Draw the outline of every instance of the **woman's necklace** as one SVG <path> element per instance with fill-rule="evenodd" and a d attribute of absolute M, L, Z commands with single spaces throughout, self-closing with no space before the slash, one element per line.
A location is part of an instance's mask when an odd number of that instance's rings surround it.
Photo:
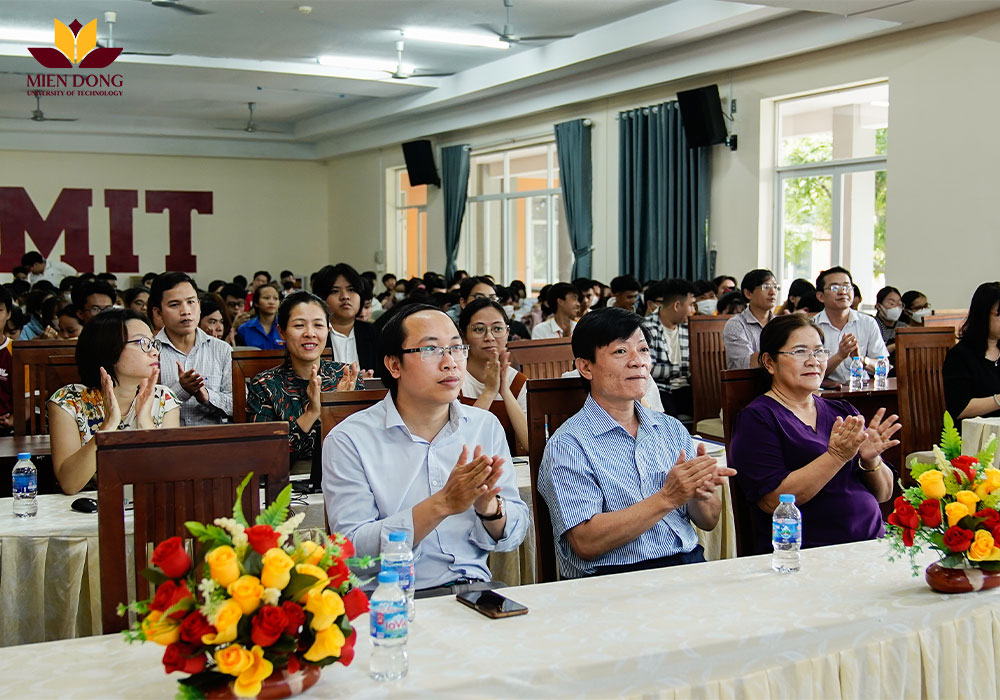
<path fill-rule="evenodd" d="M 805 404 L 797 406 L 784 397 L 773 387 L 773 386 L 767 393 L 782 405 L 794 413 L 798 411 L 808 412 L 813 404 L 813 397 L 811 393 Z"/>

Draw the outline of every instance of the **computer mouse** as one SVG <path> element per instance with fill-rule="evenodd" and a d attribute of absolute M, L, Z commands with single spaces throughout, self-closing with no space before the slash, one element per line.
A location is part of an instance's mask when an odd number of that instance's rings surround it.
<path fill-rule="evenodd" d="M 95 513 L 98 509 L 98 504 L 96 499 L 87 497 L 81 497 L 72 502 L 71 507 L 74 511 L 85 513 Z"/>

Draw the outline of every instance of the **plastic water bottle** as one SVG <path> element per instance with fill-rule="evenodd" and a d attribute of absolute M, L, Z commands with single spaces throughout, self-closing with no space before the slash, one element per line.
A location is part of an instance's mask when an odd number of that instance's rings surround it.
<path fill-rule="evenodd" d="M 395 571 L 381 571 L 378 575 L 378 585 L 370 598 L 370 630 L 374 647 L 371 658 L 369 671 L 372 678 L 377 681 L 389 681 L 400 680 L 407 674 L 408 662 L 406 649 L 408 626 L 406 597 L 398 585 L 398 577 Z"/>
<path fill-rule="evenodd" d="M 879 356 L 876 361 L 874 377 L 874 388 L 877 390 L 886 388 L 887 384 L 889 365 L 887 358 L 884 356 Z"/>
<path fill-rule="evenodd" d="M 849 390 L 854 391 L 862 390 L 866 377 L 866 373 L 863 361 L 860 356 L 855 356 L 851 358 L 850 367 L 850 377 Z"/>
<path fill-rule="evenodd" d="M 37 513 L 37 470 L 31 459 L 30 453 L 23 452 L 18 454 L 18 459 L 12 471 L 12 479 L 13 513 L 17 518 L 34 517 Z"/>
<path fill-rule="evenodd" d="M 773 547 L 772 564 L 772 570 L 782 574 L 800 571 L 800 551 L 802 537 L 801 522 L 801 513 L 795 505 L 795 496 L 790 494 L 781 494 L 779 498 L 780 502 L 773 514 L 772 529 L 772 543 Z"/>
<path fill-rule="evenodd" d="M 389 543 L 387 547 L 383 548 L 381 562 L 383 571 L 395 571 L 398 576 L 399 586 L 407 597 L 407 604 L 408 620 L 412 621 L 415 617 L 414 594 L 415 590 L 414 583 L 414 557 L 406 538 L 406 531 L 394 531 L 389 534 Z"/>

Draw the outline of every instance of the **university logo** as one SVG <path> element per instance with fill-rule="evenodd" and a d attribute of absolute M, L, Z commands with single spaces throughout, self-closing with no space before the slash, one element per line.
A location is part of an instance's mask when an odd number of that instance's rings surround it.
<path fill-rule="evenodd" d="M 54 18 L 54 43 L 57 48 L 41 47 L 29 47 L 29 51 L 42 66 L 53 69 L 78 67 L 84 69 L 101 69 L 111 64 L 122 53 L 122 48 L 109 48 L 97 47 L 97 19 L 93 20 L 85 26 L 80 24 L 76 19 L 68 26 Z"/>

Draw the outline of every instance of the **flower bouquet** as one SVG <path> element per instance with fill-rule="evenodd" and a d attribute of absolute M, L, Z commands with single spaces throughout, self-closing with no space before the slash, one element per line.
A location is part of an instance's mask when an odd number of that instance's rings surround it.
<path fill-rule="evenodd" d="M 940 560 L 927 568 L 926 577 L 931 587 L 944 592 L 964 592 L 1000 585 L 1000 474 L 1000 470 L 987 465 L 992 464 L 997 445 L 994 436 L 977 456 L 962 455 L 962 440 L 951 416 L 945 412 L 941 444 L 933 447 L 935 464 L 912 462 L 910 472 L 917 485 L 903 489 L 903 495 L 895 500 L 893 513 L 888 516 L 887 535 L 893 551 L 889 559 L 908 554 L 915 576 L 919 572 L 915 559 L 924 544 L 940 553 Z"/>
<path fill-rule="evenodd" d="M 185 522 L 188 531 L 200 541 L 194 562 L 178 536 L 158 544 L 151 557 L 151 566 L 141 573 L 156 587 L 153 599 L 118 607 L 120 616 L 132 609 L 141 621 L 125 633 L 127 641 L 153 641 L 166 647 L 162 661 L 167 673 L 178 671 L 192 675 L 180 680 L 178 698 L 227 697 L 256 697 L 266 685 L 268 697 L 283 697 L 300 692 L 318 681 L 320 667 L 337 662 L 351 664 L 357 635 L 350 621 L 368 610 L 368 601 L 351 566 L 363 568 L 371 565 L 370 557 L 355 558 L 353 544 L 341 535 L 295 532 L 305 513 L 288 518 L 291 487 L 287 486 L 250 526 L 242 513 L 241 496 L 253 476 L 250 472 L 238 488 L 232 518 L 217 518 L 213 524 Z"/>

